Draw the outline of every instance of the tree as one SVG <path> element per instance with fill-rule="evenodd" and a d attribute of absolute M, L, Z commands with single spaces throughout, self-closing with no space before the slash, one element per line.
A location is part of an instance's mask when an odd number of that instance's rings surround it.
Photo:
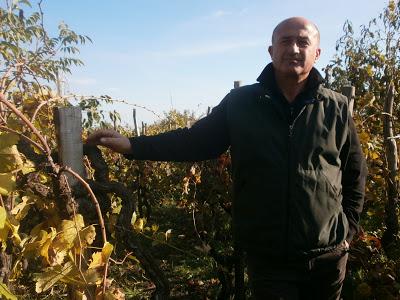
<path fill-rule="evenodd" d="M 69 252 L 81 253 L 93 242 L 95 234 L 94 226 L 85 224 L 81 215 L 75 213 L 71 219 L 62 219 L 62 207 L 58 206 L 63 193 L 56 193 L 63 190 L 63 176 L 59 176 L 61 167 L 54 163 L 52 153 L 55 145 L 52 107 L 56 104 L 68 105 L 66 99 L 52 89 L 59 87 L 59 76 L 63 73 L 71 71 L 72 66 L 78 66 L 83 63 L 73 56 L 79 52 L 77 46 L 91 40 L 87 37 L 77 34 L 62 23 L 55 37 L 50 37 L 43 26 L 43 15 L 40 1 L 37 6 L 39 10 L 27 16 L 23 11 L 32 6 L 28 0 L 6 0 L 0 10 L 0 155 L 0 208 L 1 274 L 1 285 L 0 294 L 8 299 L 15 299 L 4 284 L 10 285 L 9 279 L 20 280 L 23 276 L 27 260 L 32 271 L 37 271 L 36 279 L 36 292 L 49 290 L 59 279 L 69 284 L 83 281 L 85 286 L 97 279 L 89 279 L 87 274 L 107 264 L 112 248 L 111 244 L 105 243 L 102 253 L 94 255 L 84 275 L 73 259 L 67 259 Z"/>
<path fill-rule="evenodd" d="M 341 86 L 350 84 L 355 87 L 356 93 L 354 116 L 364 152 L 366 156 L 369 172 L 367 183 L 365 205 L 361 223 L 362 231 L 357 239 L 353 244 L 350 263 L 349 277 L 356 288 L 349 289 L 348 298 L 363 299 L 390 299 L 398 294 L 398 278 L 399 240 L 399 215 L 398 204 L 399 190 L 398 149 L 400 136 L 396 131 L 400 126 L 400 99 L 399 95 L 400 87 L 400 1 L 390 0 L 388 4 L 378 16 L 374 18 L 366 25 L 360 26 L 360 33 L 355 33 L 351 21 L 346 21 L 343 28 L 344 34 L 338 41 L 336 46 L 337 54 L 326 68 L 328 83 L 332 88 L 339 90 Z M 381 251 L 381 245 L 385 251 Z"/>
<path fill-rule="evenodd" d="M 398 213 L 397 200 L 398 196 L 397 155 L 395 148 L 387 143 L 398 141 L 399 138 L 394 131 L 392 138 L 383 135 L 384 121 L 386 116 L 392 124 L 392 129 L 399 128 L 400 106 L 400 100 L 398 94 L 400 90 L 400 1 L 389 1 L 388 5 L 378 17 L 371 20 L 367 26 L 361 26 L 360 35 L 356 37 L 351 22 L 347 21 L 344 26 L 344 34 L 337 43 L 337 49 L 338 53 L 326 70 L 330 73 L 329 80 L 331 86 L 336 89 L 350 82 L 356 89 L 355 118 L 359 126 L 361 140 L 368 160 L 369 170 L 370 175 L 367 188 L 368 192 L 366 206 L 367 210 L 380 207 L 386 202 L 385 220 L 386 228 L 383 234 L 383 246 L 388 246 L 395 240 L 398 233 Z M 385 102 L 393 97 L 393 113 L 389 116 L 385 110 Z"/>

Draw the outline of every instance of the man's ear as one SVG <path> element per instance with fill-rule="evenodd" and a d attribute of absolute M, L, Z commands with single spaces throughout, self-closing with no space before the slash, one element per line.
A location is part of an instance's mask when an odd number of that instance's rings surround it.
<path fill-rule="evenodd" d="M 316 54 L 315 61 L 316 61 L 320 58 L 321 52 L 321 48 L 317 48 L 316 50 Z"/>
<path fill-rule="evenodd" d="M 272 59 L 273 51 L 273 46 L 269 46 L 268 49 L 268 51 Z"/>

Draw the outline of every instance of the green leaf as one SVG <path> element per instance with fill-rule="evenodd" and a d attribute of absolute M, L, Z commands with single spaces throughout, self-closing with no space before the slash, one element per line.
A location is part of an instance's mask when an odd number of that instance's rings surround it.
<path fill-rule="evenodd" d="M 11 133 L 4 133 L 0 134 L 0 150 L 10 147 L 17 144 L 19 137 L 17 134 Z"/>
<path fill-rule="evenodd" d="M 17 297 L 11 293 L 7 287 L 4 283 L 0 283 L 0 295 L 4 297 L 6 298 L 4 299 L 11 300 L 17 300 Z"/>

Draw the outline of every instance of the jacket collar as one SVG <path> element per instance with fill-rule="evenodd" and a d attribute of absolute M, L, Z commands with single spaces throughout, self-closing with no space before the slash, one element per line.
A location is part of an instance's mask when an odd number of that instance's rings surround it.
<path fill-rule="evenodd" d="M 274 69 L 272 63 L 269 63 L 264 69 L 256 80 L 259 82 L 266 88 L 269 93 L 274 94 L 279 94 L 280 92 L 278 87 L 276 83 Z M 304 92 L 306 93 L 314 91 L 324 82 L 323 78 L 316 68 L 313 67 L 308 77 Z"/>

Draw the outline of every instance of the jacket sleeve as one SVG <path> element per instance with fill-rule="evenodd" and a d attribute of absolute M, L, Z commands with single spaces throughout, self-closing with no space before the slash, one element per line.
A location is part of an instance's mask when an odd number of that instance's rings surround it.
<path fill-rule="evenodd" d="M 343 200 L 342 202 L 343 210 L 349 222 L 349 232 L 346 239 L 349 243 L 358 231 L 358 225 L 364 202 L 365 190 L 365 185 L 367 173 L 367 169 L 365 159 L 361 149 L 360 143 L 353 120 L 350 116 L 349 121 L 349 131 L 347 140 L 341 152 L 342 168 L 342 186 Z"/>
<path fill-rule="evenodd" d="M 130 138 L 132 153 L 125 157 L 131 159 L 159 161 L 198 161 L 216 158 L 229 148 L 230 142 L 228 128 L 226 118 L 226 109 L 228 98 L 231 96 L 228 94 L 219 105 L 215 107 L 209 115 L 199 120 L 191 128 L 182 128 L 152 136 L 143 136 Z"/>

